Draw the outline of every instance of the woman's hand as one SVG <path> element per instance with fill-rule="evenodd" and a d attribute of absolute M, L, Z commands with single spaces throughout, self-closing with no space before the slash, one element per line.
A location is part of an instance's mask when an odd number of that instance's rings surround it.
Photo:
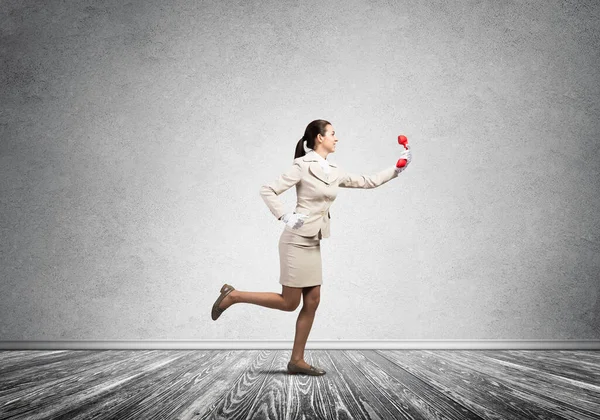
<path fill-rule="evenodd" d="M 406 160 L 406 164 L 402 167 L 396 167 L 396 170 L 397 174 L 398 174 L 405 170 L 411 162 L 412 160 L 412 153 L 408 145 L 406 145 L 407 149 L 401 154 L 399 160 L 401 159 L 405 159 Z"/>
<path fill-rule="evenodd" d="M 281 219 L 288 226 L 293 229 L 298 229 L 303 226 L 304 222 L 309 216 L 297 213 L 287 213 L 282 216 Z"/>

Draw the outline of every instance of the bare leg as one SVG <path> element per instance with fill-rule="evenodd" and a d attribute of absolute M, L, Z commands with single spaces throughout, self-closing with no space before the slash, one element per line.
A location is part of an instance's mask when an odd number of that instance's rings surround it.
<path fill-rule="evenodd" d="M 296 333 L 291 358 L 292 363 L 304 368 L 309 368 L 310 365 L 304 361 L 304 353 L 305 347 L 314 319 L 317 307 L 318 307 L 320 299 L 320 285 L 304 288 L 303 289 L 303 306 L 299 314 L 296 324 Z"/>
<path fill-rule="evenodd" d="M 285 311 L 294 311 L 300 303 L 300 299 L 303 288 L 291 288 L 293 287 L 282 286 L 283 289 L 281 294 L 270 292 L 250 292 L 237 290 L 233 290 L 229 295 L 225 297 L 219 306 L 220 308 L 225 309 L 234 304 L 239 303 L 249 303 L 269 308 L 277 309 Z"/>

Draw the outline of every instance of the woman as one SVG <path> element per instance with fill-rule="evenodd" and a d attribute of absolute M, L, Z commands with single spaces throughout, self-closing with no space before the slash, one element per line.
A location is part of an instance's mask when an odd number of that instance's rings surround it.
<path fill-rule="evenodd" d="M 408 149 L 400 156 L 408 161 L 403 168 L 390 167 L 372 176 L 349 174 L 334 163 L 327 161 L 328 154 L 334 152 L 338 141 L 333 126 L 326 120 L 314 120 L 307 126 L 303 138 L 298 141 L 292 166 L 274 182 L 261 186 L 260 194 L 273 215 L 286 224 L 279 241 L 281 294 L 266 292 L 248 292 L 236 290 L 233 286 L 224 283 L 220 294 L 213 306 L 211 317 L 214 321 L 231 305 L 244 302 L 286 311 L 294 311 L 299 305 L 302 295 L 303 305 L 296 323 L 295 339 L 290 361 L 287 367 L 290 374 L 301 373 L 312 375 L 323 375 L 326 371 L 310 365 L 304 361 L 304 349 L 319 304 L 322 275 L 320 240 L 330 236 L 330 219 L 329 208 L 337 196 L 339 188 L 375 188 L 393 179 L 408 166 L 413 157 Z M 294 213 L 284 213 L 282 203 L 277 196 L 296 185 L 297 204 Z M 309 150 L 305 153 L 304 142 Z"/>

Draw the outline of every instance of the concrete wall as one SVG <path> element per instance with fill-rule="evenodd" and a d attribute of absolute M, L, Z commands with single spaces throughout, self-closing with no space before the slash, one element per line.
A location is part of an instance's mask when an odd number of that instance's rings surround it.
<path fill-rule="evenodd" d="M 415 157 L 410 168 L 393 181 L 375 190 L 342 190 L 332 208 L 332 237 L 322 242 L 324 281 L 311 339 L 600 339 L 600 71 L 600 7 L 596 1 L 294 1 L 14 1 L 3 1 L 0 13 L 0 340 L 107 339 L 293 339 L 296 315 L 252 305 L 235 305 L 215 323 L 210 318 L 210 309 L 224 281 L 241 290 L 280 292 L 277 243 L 284 224 L 273 217 L 257 193 L 261 185 L 278 177 L 291 164 L 295 145 L 311 119 L 331 120 L 341 141 L 331 159 L 352 172 L 370 174 L 395 164 L 401 151 L 395 137 L 407 134 Z M 293 209 L 293 188 L 281 197 L 288 209 Z"/>

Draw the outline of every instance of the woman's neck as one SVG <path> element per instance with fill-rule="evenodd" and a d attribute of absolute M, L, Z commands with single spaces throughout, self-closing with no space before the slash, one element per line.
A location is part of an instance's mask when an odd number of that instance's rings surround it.
<path fill-rule="evenodd" d="M 324 159 L 326 160 L 327 158 L 328 153 L 322 150 L 320 150 L 318 151 L 313 149 L 313 151 Z"/>

